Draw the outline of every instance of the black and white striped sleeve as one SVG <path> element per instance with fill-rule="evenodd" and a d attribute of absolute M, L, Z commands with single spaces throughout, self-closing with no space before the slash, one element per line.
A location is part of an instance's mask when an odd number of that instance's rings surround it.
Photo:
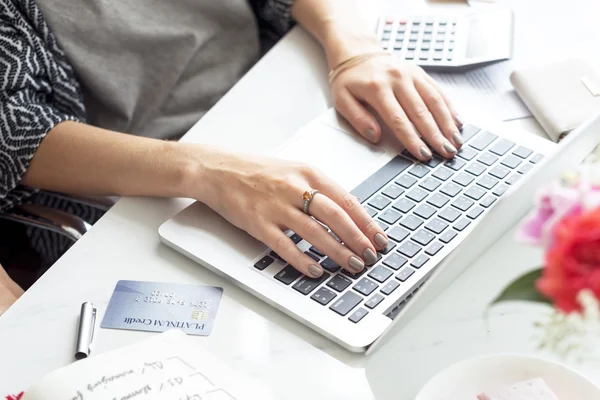
<path fill-rule="evenodd" d="M 260 27 L 263 32 L 266 30 L 271 32 L 276 35 L 281 36 L 287 32 L 292 27 L 294 22 L 291 13 L 291 9 L 295 0 L 250 0 L 251 4 L 259 22 Z"/>
<path fill-rule="evenodd" d="M 0 212 L 5 210 L 23 201 L 32 191 L 19 185 L 37 149 L 48 132 L 57 124 L 66 120 L 85 121 L 85 110 L 81 90 L 73 70 L 48 27 L 39 9 L 33 0 L 0 0 Z"/>

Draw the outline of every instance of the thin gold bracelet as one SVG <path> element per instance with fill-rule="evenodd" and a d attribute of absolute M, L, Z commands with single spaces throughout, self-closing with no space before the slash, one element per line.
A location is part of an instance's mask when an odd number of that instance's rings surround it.
<path fill-rule="evenodd" d="M 373 52 L 361 54 L 352 57 L 342 62 L 332 69 L 329 73 L 329 84 L 331 85 L 333 81 L 337 78 L 337 76 L 346 70 L 363 62 L 376 57 L 383 56 L 388 56 L 392 54 L 384 51 L 379 51 L 377 52 Z"/>

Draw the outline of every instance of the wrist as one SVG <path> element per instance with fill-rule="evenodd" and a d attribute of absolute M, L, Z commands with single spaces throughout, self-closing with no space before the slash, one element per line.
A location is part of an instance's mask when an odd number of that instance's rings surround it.
<path fill-rule="evenodd" d="M 323 40 L 323 46 L 325 49 L 329 68 L 332 69 L 344 61 L 352 57 L 369 52 L 379 51 L 383 50 L 376 35 L 368 30 L 352 29 L 345 28 L 341 26 L 336 26 L 332 24 L 328 28 Z"/>

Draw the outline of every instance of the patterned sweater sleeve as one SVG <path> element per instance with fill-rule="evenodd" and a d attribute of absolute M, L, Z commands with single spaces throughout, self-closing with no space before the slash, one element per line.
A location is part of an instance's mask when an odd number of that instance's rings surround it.
<path fill-rule="evenodd" d="M 281 36 L 287 32 L 293 25 L 293 20 L 291 14 L 291 9 L 295 0 L 249 0 L 258 19 L 262 34 L 266 33 L 272 35 Z"/>
<path fill-rule="evenodd" d="M 0 212 L 22 202 L 32 191 L 19 185 L 37 149 L 48 132 L 61 121 L 70 120 L 85 122 L 85 112 L 82 93 L 74 72 L 46 23 L 34 0 L 0 0 Z"/>

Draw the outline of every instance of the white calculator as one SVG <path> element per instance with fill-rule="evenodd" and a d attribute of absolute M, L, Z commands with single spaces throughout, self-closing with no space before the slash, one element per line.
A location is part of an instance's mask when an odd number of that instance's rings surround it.
<path fill-rule="evenodd" d="M 492 11 L 476 12 L 452 16 L 439 14 L 402 16 L 383 18 L 379 20 L 377 32 L 384 49 L 406 61 L 414 62 L 423 67 L 432 70 L 444 70 L 448 71 L 464 69 L 512 58 L 514 21 L 512 10 L 505 8 L 496 8 Z"/>

